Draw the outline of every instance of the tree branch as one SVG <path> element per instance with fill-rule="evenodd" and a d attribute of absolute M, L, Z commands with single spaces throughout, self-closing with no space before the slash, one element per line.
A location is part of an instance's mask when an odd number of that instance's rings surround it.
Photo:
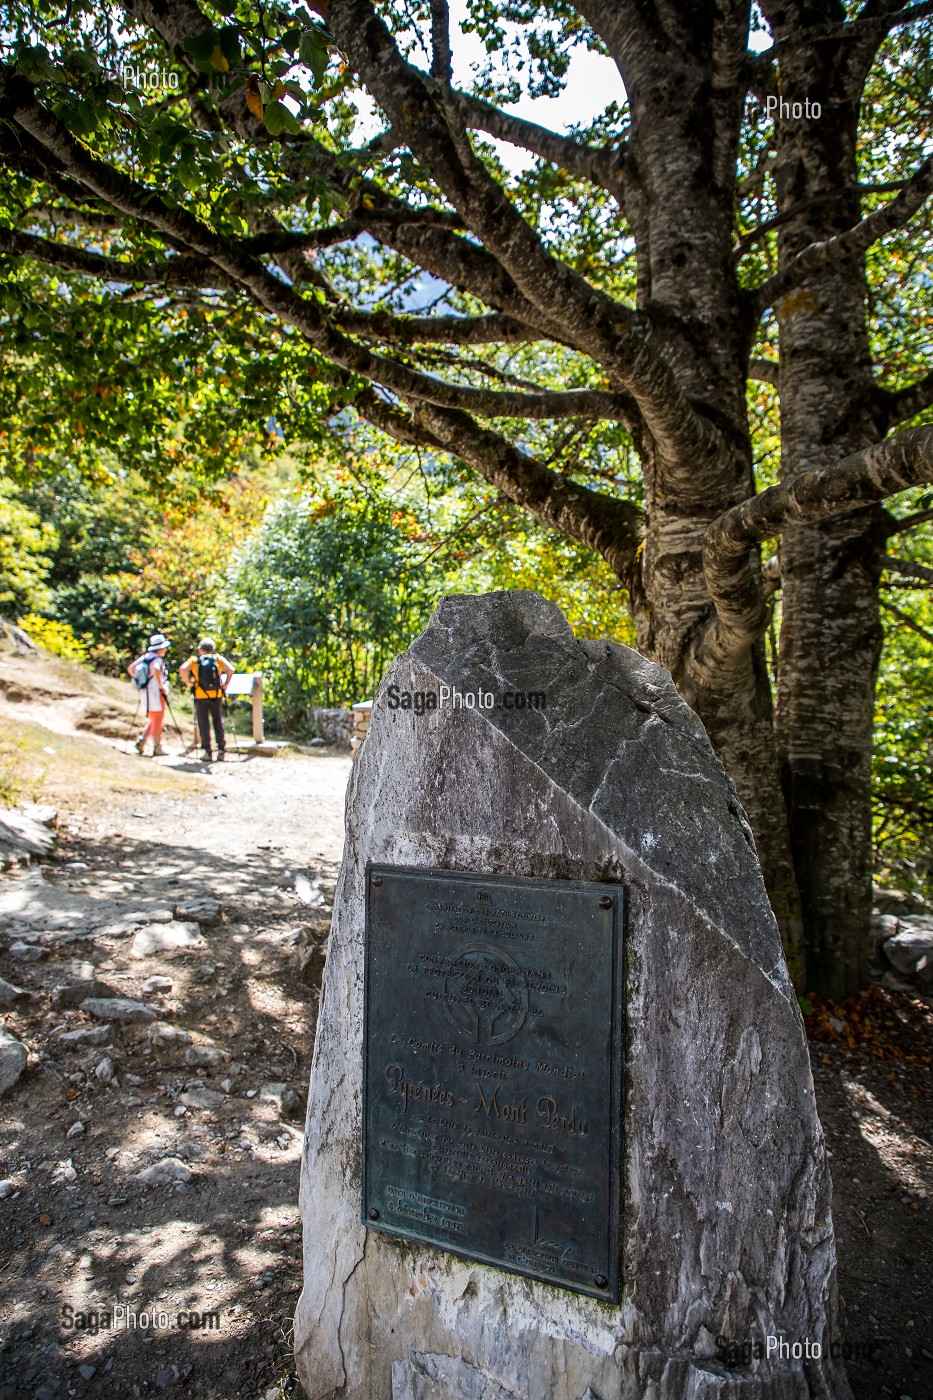
<path fill-rule="evenodd" d="M 332 318 L 335 325 L 340 329 L 368 340 L 410 345 L 428 343 L 439 343 L 476 346 L 485 344 L 524 343 L 544 339 L 543 334 L 513 317 L 496 313 L 474 316 L 437 316 L 397 315 L 383 311 L 366 311 L 338 308 Z"/>
<path fill-rule="evenodd" d="M 222 237 L 184 209 L 169 207 L 150 190 L 107 166 L 85 151 L 56 119 L 36 102 L 31 87 L 9 80 L 1 67 L 0 77 L 15 120 L 26 126 L 81 182 L 125 212 L 185 240 L 209 266 L 217 267 L 234 283 L 250 293 L 255 302 L 301 332 L 315 348 L 342 369 L 384 386 L 408 401 L 439 408 L 466 410 L 488 416 L 505 416 L 522 418 L 609 417 L 625 421 L 631 406 L 625 397 L 600 390 L 542 391 L 535 393 L 504 391 L 451 384 L 375 353 L 339 331 L 316 300 L 306 299 L 271 273 L 244 245 Z M 127 277 L 122 262 L 82 252 L 76 259 L 82 271 L 94 270 L 97 275 Z M 59 245 L 12 233 L 13 244 L 31 250 L 39 245 L 47 256 L 53 256 Z M 60 245 L 71 264 L 74 251 Z"/>
<path fill-rule="evenodd" d="M 417 404 L 456 408 L 485 417 L 506 417 L 535 420 L 588 419 L 605 419 L 627 423 L 630 417 L 631 403 L 626 398 L 607 391 L 591 389 L 520 391 L 496 390 L 480 387 L 455 385 L 422 373 L 417 384 L 404 391 L 406 399 Z M 388 363 L 380 356 L 380 364 Z M 384 375 L 375 376 L 385 381 Z"/>
<path fill-rule="evenodd" d="M 409 413 L 370 388 L 352 397 L 353 407 L 366 419 L 403 444 L 445 451 L 474 469 L 509 500 L 527 510 L 544 525 L 568 535 L 600 553 L 623 581 L 629 575 L 642 538 L 642 516 L 636 505 L 576 484 L 525 454 L 492 429 L 479 426 L 465 414 L 443 408 L 425 408 Z"/>
<path fill-rule="evenodd" d="M 531 121 L 502 111 L 491 103 L 471 95 L 457 92 L 456 99 L 461 116 L 466 126 L 530 151 L 554 165 L 595 184 L 612 194 L 621 207 L 624 199 L 624 169 L 627 158 L 627 148 L 593 147 Z"/>
<path fill-rule="evenodd" d="M 921 0 L 921 2 L 903 9 L 868 15 L 863 12 L 870 7 L 865 6 L 861 15 L 851 20 L 804 26 L 773 43 L 769 48 L 751 56 L 756 68 L 772 64 L 777 57 L 789 48 L 816 43 L 833 42 L 840 40 L 856 41 L 867 35 L 875 36 L 876 47 L 890 31 L 927 17 L 933 14 L 933 0 Z"/>
<path fill-rule="evenodd" d="M 927 509 L 899 519 L 893 518 L 887 530 L 887 538 L 891 538 L 896 535 L 933 520 L 933 509 Z"/>
<path fill-rule="evenodd" d="M 933 634 L 924 628 L 911 617 L 886 600 L 879 598 L 879 603 L 882 608 L 898 618 L 898 620 L 922 637 L 929 644 L 933 645 Z"/>
<path fill-rule="evenodd" d="M 432 406 L 417 407 L 409 417 L 388 405 L 373 391 L 367 391 L 355 401 L 363 415 L 403 442 L 441 448 L 469 465 L 506 496 L 547 526 L 573 538 L 599 553 L 624 581 L 629 574 L 642 538 L 641 512 L 633 503 L 600 493 L 572 481 L 531 458 L 493 430 L 478 425 L 464 413 Z"/>
<path fill-rule="evenodd" d="M 716 615 L 696 640 L 691 661 L 698 676 L 728 670 L 738 664 L 768 625 L 768 611 L 751 553 L 758 544 L 781 533 L 788 525 L 810 525 L 879 502 L 901 491 L 933 480 L 933 426 L 906 431 L 850 456 L 834 467 L 802 474 L 791 481 L 770 488 L 721 515 L 707 530 L 704 545 L 704 568 Z"/>
<path fill-rule="evenodd" d="M 432 77 L 449 87 L 452 80 L 452 59 L 450 43 L 450 14 L 447 0 L 430 0 L 432 35 L 432 60 L 431 69 Z"/>
<path fill-rule="evenodd" d="M 916 580 L 922 583 L 933 584 L 933 569 L 910 560 L 905 560 L 892 556 L 886 556 L 883 561 L 885 568 L 902 575 L 906 578 Z"/>
<path fill-rule="evenodd" d="M 544 337 L 566 344 L 570 343 L 557 321 L 545 314 L 525 297 L 499 262 L 476 243 L 445 230 L 392 219 L 383 222 L 380 208 L 367 217 L 367 230 L 383 244 L 396 250 L 411 261 L 458 290 L 468 292 L 495 310 L 539 331 Z"/>
<path fill-rule="evenodd" d="M 0 228 L 0 254 L 33 257 L 45 263 L 120 284 L 154 284 L 170 288 L 230 286 L 230 279 L 220 272 L 208 258 L 182 255 L 148 264 L 121 260 L 30 235 L 8 228 Z"/>
<path fill-rule="evenodd" d="M 64 206 L 44 205 L 31 205 L 25 212 L 24 218 L 29 221 L 37 220 L 59 226 L 79 227 L 106 234 L 121 233 L 125 226 L 124 221 L 116 218 L 112 214 L 96 210 L 82 210 Z"/>
<path fill-rule="evenodd" d="M 920 165 L 895 198 L 863 219 L 855 226 L 827 240 L 810 244 L 773 276 L 747 294 L 757 316 L 797 286 L 805 282 L 809 273 L 825 266 L 865 252 L 878 240 L 907 223 L 933 193 L 933 155 Z"/>
<path fill-rule="evenodd" d="M 888 424 L 892 427 L 909 420 L 933 405 L 933 369 L 917 381 L 899 390 L 890 391 L 882 390 L 888 411 Z"/>
<path fill-rule="evenodd" d="M 389 31 L 368 0 L 333 0 L 331 11 L 332 28 L 374 97 L 473 233 L 494 256 L 539 314 L 562 325 L 564 338 L 600 364 L 631 393 L 654 440 L 660 465 L 669 469 L 669 485 L 689 489 L 696 484 L 697 467 L 718 459 L 725 448 L 717 426 L 691 404 L 670 364 L 659 357 L 649 343 L 644 319 L 593 286 L 549 251 L 476 156 L 453 133 L 441 106 L 421 73 L 403 60 Z M 686 457 L 694 464 L 682 483 L 675 474 Z"/>
<path fill-rule="evenodd" d="M 779 387 L 779 374 L 780 370 L 779 363 L 766 358 L 754 358 L 749 361 L 748 372 L 748 378 L 770 384 L 775 387 Z"/>

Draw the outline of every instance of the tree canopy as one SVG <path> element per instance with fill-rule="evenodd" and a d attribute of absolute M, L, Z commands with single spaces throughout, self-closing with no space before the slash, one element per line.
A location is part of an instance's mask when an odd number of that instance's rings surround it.
<path fill-rule="evenodd" d="M 880 502 L 933 478 L 933 427 L 915 422 L 933 402 L 922 262 L 929 245 L 931 5 L 887 0 L 748 3 L 468 0 L 465 20 L 487 57 L 463 73 L 447 0 L 398 7 L 365 0 L 318 0 L 311 7 L 132 0 L 120 6 L 8 4 L 5 31 L 17 37 L 0 72 L 0 144 L 6 214 L 1 231 L 12 422 L 4 447 L 14 467 L 68 424 L 83 441 L 119 443 L 155 470 L 176 452 L 212 470 L 245 434 L 258 444 L 285 432 L 309 435 L 354 413 L 414 451 L 450 455 L 539 522 L 601 555 L 629 591 L 640 648 L 666 665 L 706 725 L 747 806 L 792 968 L 818 990 L 838 994 L 864 977 L 870 892 L 870 728 L 880 645 L 879 590 L 894 520 Z M 557 130 L 515 113 L 517 98 L 558 94 L 579 48 L 612 60 L 617 95 L 589 124 Z M 774 385 L 780 400 L 780 462 L 757 461 L 749 385 Z M 773 699 L 763 643 L 777 589 L 784 601 Z M 762 576 L 758 546 L 778 537 L 781 549 Z"/>

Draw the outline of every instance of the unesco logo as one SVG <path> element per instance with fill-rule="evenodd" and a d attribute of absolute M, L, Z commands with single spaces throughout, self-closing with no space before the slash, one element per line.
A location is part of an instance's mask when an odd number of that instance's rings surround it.
<path fill-rule="evenodd" d="M 490 1047 L 505 1043 L 519 1032 L 527 1019 L 529 1008 L 528 990 L 521 970 L 509 956 L 493 945 L 485 943 L 469 943 L 455 950 L 450 957 L 451 970 L 445 980 L 444 993 L 445 997 L 444 1010 L 449 1023 L 459 1037 L 473 1047 Z"/>

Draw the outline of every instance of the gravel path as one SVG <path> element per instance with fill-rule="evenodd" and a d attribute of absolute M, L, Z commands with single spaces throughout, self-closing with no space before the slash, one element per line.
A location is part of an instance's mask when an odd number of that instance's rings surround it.
<path fill-rule="evenodd" d="M 29 1049 L 29 1066 L 3 1101 L 0 1143 L 0 1387 L 1 1400 L 167 1395 L 245 1397 L 292 1394 L 289 1333 L 300 1281 L 300 1232 L 297 1205 L 302 1122 L 331 903 L 342 842 L 343 798 L 350 760 L 325 753 L 204 766 L 176 758 L 124 761 L 130 779 L 157 764 L 170 789 L 62 810 L 57 859 L 9 876 L 0 887 L 0 976 L 30 994 L 0 1009 L 1 1022 Z"/>

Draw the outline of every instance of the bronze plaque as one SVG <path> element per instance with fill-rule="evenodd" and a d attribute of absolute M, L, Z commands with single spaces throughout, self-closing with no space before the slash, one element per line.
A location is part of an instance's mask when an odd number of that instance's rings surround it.
<path fill-rule="evenodd" d="M 404 1239 L 425 1242 L 492 1265 L 614 1302 L 620 1297 L 620 1192 L 624 890 L 623 886 L 373 866 L 367 872 L 364 1061 L 363 1219 L 367 1226 Z"/>

